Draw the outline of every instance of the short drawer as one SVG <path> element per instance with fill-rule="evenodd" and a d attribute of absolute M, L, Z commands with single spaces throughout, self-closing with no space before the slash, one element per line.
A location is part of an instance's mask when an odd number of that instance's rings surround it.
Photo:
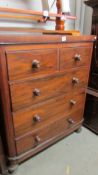
<path fill-rule="evenodd" d="M 57 120 L 52 121 L 50 124 L 46 125 L 42 128 L 36 131 L 31 133 L 30 135 L 26 136 L 25 136 L 22 138 L 18 138 L 16 139 L 16 143 L 17 153 L 18 155 L 23 153 L 31 149 L 37 148 L 38 147 L 43 145 L 41 144 L 45 144 L 45 143 L 50 141 L 63 134 L 66 133 L 67 129 L 69 129 L 73 127 L 74 129 L 74 126 L 81 122 L 82 122 L 83 118 L 82 120 L 82 115 L 83 111 L 80 110 L 76 112 L 71 114 L 71 115 L 66 116 L 68 117 L 57 118 Z"/>
<path fill-rule="evenodd" d="M 58 53 L 57 49 L 43 49 L 41 50 L 22 51 L 18 51 L 8 52 L 6 53 L 7 57 L 8 69 L 9 80 L 11 81 L 14 80 L 18 80 L 31 77 L 39 77 L 45 75 L 50 74 L 56 71 L 57 71 Z"/>
<path fill-rule="evenodd" d="M 23 110 L 25 111 L 20 111 L 13 113 L 13 119 L 15 132 L 15 136 L 18 137 L 27 133 L 33 130 L 35 130 L 43 126 L 44 124 L 49 122 L 53 120 L 53 119 L 57 119 L 62 117 L 74 112 L 78 109 L 84 108 L 85 94 L 83 93 L 75 95 L 71 94 L 66 94 L 65 96 L 61 96 L 53 99 L 54 100 L 49 100 L 49 101 L 43 104 L 38 105 L 34 107 Z"/>
<path fill-rule="evenodd" d="M 86 86 L 87 82 L 88 74 L 88 70 L 87 68 L 83 68 L 78 70 L 73 70 L 73 71 L 61 74 L 57 74 L 57 75 L 44 78 L 36 80 L 35 81 L 31 79 L 32 80 L 21 82 L 22 83 L 13 84 L 10 86 L 12 102 L 12 110 L 15 111 L 19 110 L 19 109 L 33 105 L 43 101 L 66 93 L 70 91 L 74 93 L 76 93 Z"/>
<path fill-rule="evenodd" d="M 75 48 L 77 47 L 73 48 L 64 48 L 60 49 L 60 70 L 65 70 L 71 68 L 75 68 L 81 66 L 85 66 L 83 65 L 88 66 L 89 64 L 89 62 L 91 58 L 91 50 L 93 49 L 89 48 L 85 47 L 86 48 L 82 47 Z"/>

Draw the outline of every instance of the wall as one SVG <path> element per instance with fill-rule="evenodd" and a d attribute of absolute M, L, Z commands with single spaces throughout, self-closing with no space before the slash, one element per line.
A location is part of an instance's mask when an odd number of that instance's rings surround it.
<path fill-rule="evenodd" d="M 91 16 L 92 12 L 91 8 L 87 7 L 86 5 L 86 8 L 83 2 L 85 0 L 70 0 L 71 14 L 77 16 L 77 20 L 76 21 L 68 20 L 65 23 L 65 29 L 70 29 L 70 30 L 74 29 L 82 31 L 81 32 L 81 33 L 88 34 L 90 33 L 91 25 Z M 30 9 L 35 10 L 42 11 L 42 5 L 41 0 L 0 0 L 0 6 L 4 7 L 21 8 L 26 9 Z M 39 24 L 36 22 L 21 22 L 13 20 L 10 21 L 6 20 L 2 19 L 4 20 L 0 20 L 0 27 L 4 27 L 8 26 L 15 27 L 24 27 L 37 28 L 54 29 L 55 27 L 55 23 L 53 22 L 48 22 L 45 24 Z M 56 6 L 55 4 L 51 10 L 51 12 L 56 12 Z M 50 7 L 52 3 L 55 0 L 48 0 L 49 6 Z M 46 3 L 44 7 L 44 9 L 46 5 L 47 7 L 47 0 Z M 45 0 L 43 0 L 44 3 Z"/>
<path fill-rule="evenodd" d="M 42 1 L 36 0 L 31 0 L 33 1 L 29 0 L 1 0 L 0 3 L 0 7 L 4 7 L 17 8 L 22 9 L 20 8 L 25 9 L 31 9 L 31 8 L 35 10 L 39 10 L 42 9 L 41 2 Z M 14 27 L 33 27 L 32 21 L 31 23 L 21 22 L 13 20 L 9 21 L 10 20 L 0 20 L 0 27 L 6 27 L 4 26 L 11 27 L 9 26 Z M 33 2 L 33 3 L 30 2 L 34 1 Z M 37 4 L 39 5 L 36 5 Z"/>
<path fill-rule="evenodd" d="M 92 16 L 92 12 L 93 12 L 92 8 L 91 8 L 87 6 L 85 8 L 85 15 L 83 29 L 83 33 L 86 34 L 90 34 L 91 32 Z"/>
<path fill-rule="evenodd" d="M 42 5 L 41 0 L 11 0 L 13 1 L 9 0 L 1 0 L 0 3 L 0 7 L 6 7 L 17 8 L 30 9 L 35 10 L 42 11 Z M 4 20 L 0 20 L 0 27 L 5 27 L 5 26 L 9 27 L 7 26 L 16 27 L 14 26 L 19 27 L 30 27 L 43 28 L 54 29 L 55 27 L 55 23 L 53 22 L 47 22 L 47 24 L 39 24 L 35 22 L 28 23 L 26 22 L 11 21 L 6 20 L 2 19 Z M 65 24 L 66 29 L 74 29 L 74 21 L 67 21 Z M 74 16 L 75 14 L 75 0 L 70 0 L 71 11 Z M 55 4 L 51 10 L 51 12 L 56 12 L 56 6 Z M 54 0 L 48 0 L 49 4 L 50 7 L 51 5 L 53 1 Z"/>
<path fill-rule="evenodd" d="M 84 0 L 76 0 L 76 12 L 77 20 L 75 22 L 75 29 L 80 31 L 81 33 L 86 34 L 90 34 L 91 30 L 92 16 L 92 9 L 84 4 Z"/>

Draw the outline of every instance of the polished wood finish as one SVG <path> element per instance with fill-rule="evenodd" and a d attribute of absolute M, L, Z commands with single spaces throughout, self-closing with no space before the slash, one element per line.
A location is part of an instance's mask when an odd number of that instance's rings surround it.
<path fill-rule="evenodd" d="M 73 90 L 74 94 L 75 93 L 77 89 L 78 91 L 81 90 L 81 87 L 85 87 L 87 83 L 88 71 L 88 69 L 87 68 L 83 68 L 78 71 L 74 70 L 71 72 L 70 73 L 68 72 L 61 74 L 56 74 L 54 77 L 53 75 L 51 76 L 35 80 L 30 79 L 26 81 L 15 84 L 11 84 L 10 86 L 12 102 L 12 110 L 15 111 L 22 108 L 36 104 L 43 101 L 47 100 L 56 96 L 61 95 L 68 92 Z M 74 77 L 78 78 L 78 82 L 73 81 Z M 85 73 L 83 74 L 82 75 L 82 70 Z M 60 88 L 57 88 L 58 87 Z"/>
<path fill-rule="evenodd" d="M 42 150 L 55 142 L 71 133 L 77 129 L 82 125 L 83 119 L 83 115 L 85 99 L 85 93 L 87 85 L 90 65 L 91 56 L 93 45 L 93 41 L 95 40 L 95 36 L 78 36 L 48 35 L 36 34 L 36 36 L 30 35 L 25 35 L 25 37 L 21 35 L 12 35 L 0 36 L 1 52 L 0 58 L 1 82 L 0 89 L 1 87 L 1 100 L 3 108 L 4 117 L 4 127 L 6 134 L 6 139 L 8 159 L 10 164 L 14 166 L 19 163 Z"/>
<path fill-rule="evenodd" d="M 0 11 L 3 13 L 1 15 L 0 13 L 0 17 L 4 19 L 9 19 L 20 20 L 28 22 L 30 20 L 31 20 L 44 23 L 48 20 L 55 21 L 55 17 L 57 20 L 57 18 L 59 19 L 63 16 L 66 18 L 64 19 L 68 19 L 75 20 L 76 18 L 76 16 L 72 16 L 68 14 L 63 14 L 62 16 L 62 13 L 50 13 L 49 11 L 48 16 L 50 17 L 45 16 L 43 10 L 42 12 L 38 11 L 29 10 L 25 9 L 20 9 L 10 8 L 4 7 L 0 7 Z"/>
<path fill-rule="evenodd" d="M 43 50 L 45 49 L 39 50 L 34 50 L 34 49 L 30 51 L 23 50 L 18 52 L 12 51 L 14 52 L 8 52 L 7 55 L 8 68 L 9 76 L 9 80 L 17 80 L 30 77 L 38 77 L 43 75 L 47 75 L 52 73 L 56 71 L 57 71 L 58 55 L 57 49 L 49 49 Z M 36 66 L 34 65 L 37 64 Z"/>
<path fill-rule="evenodd" d="M 51 121 L 51 123 L 46 124 L 46 125 L 38 130 L 33 131 L 30 135 L 23 137 L 20 139 L 16 139 L 17 152 L 18 156 L 19 154 L 29 150 L 38 146 L 44 142 L 52 138 L 55 138 L 59 133 L 63 133 L 68 129 L 72 127 L 74 127 L 75 124 L 81 121 L 82 121 L 83 108 L 81 111 L 81 109 L 75 113 L 73 113 L 69 115 L 66 116 L 68 117 L 64 117 L 64 116 L 61 118 L 57 117 L 57 119 Z M 37 135 L 40 139 L 40 141 L 36 141 L 36 137 Z M 75 123 L 70 123 L 69 121 L 71 118 L 74 122 Z M 24 146 L 25 144 L 25 148 Z"/>
<path fill-rule="evenodd" d="M 16 9 L 4 7 L 0 7 L 0 12 L 1 10 L 2 14 L 0 14 L 0 18 L 3 19 L 18 20 L 20 20 L 28 22 L 31 20 L 39 22 L 44 23 L 48 20 L 51 21 L 56 21 L 56 30 L 60 30 L 64 31 L 64 24 L 66 19 L 68 19 L 75 20 L 76 18 L 76 16 L 71 16 L 70 14 L 62 13 L 61 4 L 61 0 L 57 0 L 56 7 L 57 5 L 57 13 L 51 13 L 47 11 L 48 12 L 48 16 L 46 15 L 45 15 L 44 11 L 40 12 L 41 11 L 36 11 L 24 9 Z M 63 21 L 62 19 L 63 17 Z"/>
<path fill-rule="evenodd" d="M 74 47 L 73 45 L 73 48 L 64 48 L 60 50 L 60 69 L 62 70 L 66 70 L 64 69 L 78 67 L 85 65 L 85 66 L 90 65 L 88 64 L 90 60 L 89 54 L 89 52 L 90 54 L 92 49 L 87 47 L 83 48 L 85 47 Z"/>
<path fill-rule="evenodd" d="M 84 36 L 86 35 L 82 36 L 73 36 L 75 37 L 68 35 L 64 36 L 60 35 L 44 35 L 44 36 L 43 38 L 43 34 L 39 33 L 34 34 L 36 35 L 29 34 L 25 34 L 25 38 L 24 35 L 16 34 L 18 35 L 12 35 L 4 34 L 0 35 L 0 42 L 2 45 L 7 44 L 7 45 L 12 44 L 36 44 L 40 43 L 47 44 L 51 43 L 50 44 L 54 43 L 58 44 L 59 43 L 70 43 L 68 42 L 77 43 L 78 41 L 77 47 L 80 41 L 83 42 L 84 42 L 84 46 L 86 41 L 87 43 L 88 41 L 88 44 L 96 40 L 96 36 L 92 37 L 93 36 Z M 28 47 L 27 45 L 26 49 Z"/>
<path fill-rule="evenodd" d="M 4 121 L 6 126 L 5 128 L 6 132 L 6 136 L 7 142 L 9 144 L 7 144 L 9 155 L 12 154 L 10 155 L 15 156 L 16 153 L 14 139 L 14 132 L 13 128 L 12 115 L 11 111 L 10 96 L 8 83 L 7 68 L 6 62 L 4 49 L 1 46 L 0 48 L 0 73 L 1 71 L 0 80 L 0 94 L 2 101 L 2 108 L 4 117 Z"/>
<path fill-rule="evenodd" d="M 67 35 L 80 36 L 80 34 L 81 36 L 80 31 L 76 30 L 45 30 L 44 32 L 43 30 L 43 34 L 47 34 L 50 35 L 48 34 L 57 35 L 57 34 L 60 35 L 58 34 L 63 35 Z"/>
<path fill-rule="evenodd" d="M 43 16 L 44 15 L 42 10 L 42 12 L 38 11 L 29 10 L 25 9 L 20 9 L 10 8 L 4 7 L 0 7 L 0 11 L 3 12 L 13 13 L 20 14 L 24 14 L 22 15 L 26 14 L 24 15 L 30 15 Z M 62 17 L 62 14 L 58 13 L 59 14 L 53 13 L 49 13 L 49 16 L 52 17 Z M 76 19 L 76 16 L 66 15 L 64 16 L 68 19 L 72 19 L 72 20 Z"/>
<path fill-rule="evenodd" d="M 25 28 L 21 27 L 23 28 L 19 27 L 18 28 L 16 27 L 11 28 L 13 27 L 5 27 L 7 28 L 3 27 L 0 27 L 0 31 L 3 32 L 9 32 L 7 31 L 12 32 L 22 33 L 20 32 L 24 33 L 22 32 L 29 33 L 27 32 L 32 33 L 36 33 L 34 34 L 39 33 L 46 34 L 50 35 L 49 34 L 53 35 L 51 34 L 55 35 L 53 34 L 58 35 L 56 34 L 60 35 L 58 34 L 63 35 L 67 35 L 80 36 L 80 31 L 76 30 L 50 30 L 46 29 L 48 30 L 43 29 L 29 28 Z"/>
<path fill-rule="evenodd" d="M 42 19 L 37 16 L 33 16 L 29 15 L 30 16 L 26 15 L 20 15 L 12 14 L 14 15 L 10 14 L 5 14 L 7 13 L 3 14 L 0 14 L 0 19 L 1 19 L 5 20 L 3 19 L 10 20 L 8 19 L 13 20 L 20 21 L 24 22 L 23 21 L 27 22 L 34 21 L 38 21 Z M 50 20 L 51 22 L 51 19 Z M 53 19 L 53 21 L 54 21 L 54 20 Z"/>
<path fill-rule="evenodd" d="M 48 124 L 50 122 L 54 119 L 60 118 L 58 117 L 60 116 L 67 116 L 68 114 L 73 112 L 77 110 L 78 109 L 76 108 L 81 109 L 81 107 L 84 103 L 85 92 L 81 92 L 81 93 L 76 95 L 70 94 L 70 95 L 68 94 L 57 97 L 52 100 L 48 100 L 48 101 L 39 105 L 36 105 L 31 107 L 24 110 L 23 110 L 13 113 L 13 120 L 14 124 L 15 132 L 16 137 L 18 137 L 34 130 L 38 129 L 38 128 L 43 126 L 46 122 L 46 120 Z M 37 114 L 40 118 L 40 121 L 35 121 L 34 118 Z M 77 103 L 74 105 L 71 104 L 71 100 L 73 100 Z"/>

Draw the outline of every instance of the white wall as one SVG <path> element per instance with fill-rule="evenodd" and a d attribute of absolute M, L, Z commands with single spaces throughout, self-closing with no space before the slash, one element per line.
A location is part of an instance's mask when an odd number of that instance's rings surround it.
<path fill-rule="evenodd" d="M 85 6 L 85 15 L 83 29 L 83 33 L 86 34 L 90 34 L 91 32 L 92 18 L 92 13 L 93 11 L 91 7 Z"/>
<path fill-rule="evenodd" d="M 84 0 L 76 0 L 76 12 L 77 20 L 75 22 L 75 29 L 80 31 L 81 33 L 86 34 L 90 34 L 91 30 L 92 16 L 92 8 L 89 7 L 84 4 Z"/>
<path fill-rule="evenodd" d="M 0 0 L 0 7 L 7 7 L 11 8 L 28 9 L 38 10 L 42 9 L 41 2 L 40 0 L 32 0 L 32 1 L 30 0 Z M 14 27 L 33 27 L 32 21 L 31 23 L 21 22 L 13 20 L 6 20 L 2 19 L 4 20 L 0 20 L 0 27 L 6 27 L 4 26 L 11 27 L 9 26 Z M 31 2 L 33 1 L 33 3 Z"/>
<path fill-rule="evenodd" d="M 0 0 L 0 7 L 6 7 L 17 8 L 30 9 L 35 10 L 42 11 L 42 5 L 41 0 Z M 10 21 L 6 20 L 2 19 L 4 20 L 0 20 L 0 27 L 10 26 L 13 27 L 30 27 L 43 28 L 54 29 L 55 27 L 55 23 L 53 22 L 48 22 L 45 24 L 39 24 L 35 22 L 29 22 L 31 23 L 12 21 L 12 20 Z M 66 29 L 74 29 L 74 21 L 70 21 L 68 20 L 65 24 Z M 71 10 L 71 11 L 74 16 L 75 12 L 75 0 L 70 0 Z M 55 12 L 57 11 L 56 6 L 55 4 L 51 10 L 51 12 Z M 50 7 L 53 1 L 54 0 L 48 0 L 49 4 L 49 8 Z"/>
<path fill-rule="evenodd" d="M 90 33 L 91 27 L 91 23 L 92 17 L 91 19 L 92 13 L 92 9 L 89 7 L 85 6 L 83 0 L 70 0 L 71 14 L 73 15 L 77 15 L 77 19 L 76 21 L 68 20 L 65 23 L 65 29 L 70 29 L 70 30 L 74 29 L 79 30 L 82 32 L 80 33 L 88 34 Z M 35 10 L 42 11 L 42 5 L 41 0 L 0 0 L 0 7 L 7 7 L 25 9 L 30 9 Z M 0 19 L 0 27 L 4 27 L 8 26 L 15 27 L 28 27 L 33 28 L 31 27 L 50 29 L 54 29 L 55 27 L 55 23 L 53 22 L 48 22 L 45 24 L 39 24 L 36 22 L 21 22 L 13 20 L 7 21 L 9 20 Z M 56 3 L 51 10 L 51 12 L 56 12 Z M 54 0 L 48 0 L 49 6 L 50 7 L 53 1 Z M 45 5 L 47 6 L 47 2 Z M 42 0 L 44 1 L 46 0 Z"/>

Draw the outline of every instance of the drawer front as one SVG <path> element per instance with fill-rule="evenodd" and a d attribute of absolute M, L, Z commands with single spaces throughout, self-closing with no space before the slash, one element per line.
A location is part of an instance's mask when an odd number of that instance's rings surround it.
<path fill-rule="evenodd" d="M 53 139 L 60 135 L 67 132 L 66 131 L 66 130 L 71 128 L 75 126 L 77 124 L 82 121 L 82 116 L 83 110 L 80 110 L 72 114 L 67 116 L 68 117 L 64 117 L 60 119 L 59 118 L 55 121 L 54 121 L 48 125 L 45 126 L 39 130 L 38 130 L 34 132 L 28 136 L 26 136 L 20 139 L 16 139 L 16 143 L 17 153 L 18 155 L 27 151 L 31 149 L 36 148 L 39 146 L 42 146 L 40 145 L 46 142 L 44 141 L 50 141 L 48 140 Z"/>
<path fill-rule="evenodd" d="M 35 107 L 30 108 L 23 111 L 19 111 L 15 113 L 13 113 L 13 119 L 15 131 L 15 136 L 18 137 L 27 133 L 33 130 L 39 129 L 41 127 L 46 123 L 48 123 L 53 120 L 56 119 L 60 118 L 76 111 L 77 109 L 84 108 L 85 95 L 86 94 L 82 93 L 77 95 L 76 96 L 71 94 L 71 95 L 62 96 L 52 99 L 54 100 L 49 100 L 48 102 L 44 104 L 38 105 Z"/>
<path fill-rule="evenodd" d="M 7 55 L 8 71 L 9 76 L 9 80 L 17 80 L 32 77 L 41 77 L 39 76 L 50 74 L 56 71 L 57 71 L 58 54 L 57 49 L 44 49 L 46 50 L 41 50 L 25 51 L 21 51 L 9 52 L 5 55 Z"/>
<path fill-rule="evenodd" d="M 83 66 L 86 65 L 84 66 L 88 65 L 87 66 L 91 63 L 88 62 L 90 62 L 91 54 L 91 48 L 85 48 L 79 47 L 81 48 L 62 48 L 60 51 L 60 70 L 65 70 L 70 68 L 74 68 L 79 66 Z"/>
<path fill-rule="evenodd" d="M 84 88 L 87 83 L 88 73 L 88 69 L 86 68 L 85 68 L 78 70 L 74 70 L 70 73 L 67 73 L 49 77 L 33 81 L 34 80 L 31 80 L 15 84 L 11 85 L 10 88 L 11 90 L 12 106 L 13 111 L 36 104 L 45 100 L 52 98 L 56 96 L 61 95 L 69 91 L 73 91 L 75 93 L 83 88 Z"/>

